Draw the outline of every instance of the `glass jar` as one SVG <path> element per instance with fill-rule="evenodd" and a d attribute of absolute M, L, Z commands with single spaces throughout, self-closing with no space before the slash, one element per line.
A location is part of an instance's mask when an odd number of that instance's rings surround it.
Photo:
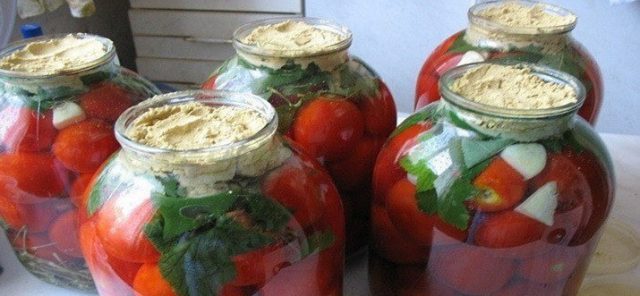
<path fill-rule="evenodd" d="M 372 208 L 372 228 L 373 244 L 370 257 L 370 285 L 373 295 L 576 295 L 612 204 L 614 183 L 610 158 L 600 138 L 576 112 L 584 100 L 584 89 L 578 80 L 564 73 L 548 68 L 531 65 L 533 73 L 544 80 L 566 85 L 574 89 L 578 96 L 578 102 L 560 107 L 536 110 L 507 109 L 480 104 L 455 94 L 450 88 L 454 80 L 478 64 L 457 67 L 445 73 L 441 81 L 443 100 L 427 105 L 408 118 L 396 129 L 379 154 L 374 171 L 374 200 Z"/>
<path fill-rule="evenodd" d="M 78 241 L 76 220 L 78 207 L 82 204 L 83 192 L 93 173 L 119 146 L 113 134 L 113 125 L 119 114 L 134 103 L 159 92 L 154 86 L 136 74 L 119 66 L 114 45 L 110 40 L 99 36 L 78 33 L 73 35 L 79 39 L 90 39 L 100 42 L 104 47 L 105 53 L 100 58 L 72 70 L 50 74 L 37 74 L 5 70 L 0 70 L 0 173 L 0 221 L 7 233 L 10 242 L 21 263 L 32 273 L 43 280 L 56 285 L 86 290 L 94 290 L 90 275 L 82 257 Z M 7 57 L 32 42 L 48 41 L 65 37 L 61 35 L 36 38 L 11 44 L 0 53 L 0 58 Z"/>
<path fill-rule="evenodd" d="M 383 142 L 395 127 L 397 115 L 394 102 L 390 92 L 373 70 L 362 61 L 347 52 L 353 37 L 346 27 L 325 20 L 312 18 L 279 18 L 247 24 L 236 30 L 234 34 L 234 44 L 237 54 L 213 73 L 203 85 L 204 89 L 220 89 L 254 93 L 271 103 L 276 109 L 280 119 L 279 130 L 298 144 L 305 151 L 319 160 L 329 172 L 340 192 L 345 210 L 347 237 L 347 255 L 366 245 L 369 223 L 369 211 L 371 196 L 370 180 L 375 158 Z M 242 41 L 257 28 L 289 21 L 300 22 L 338 34 L 342 40 L 311 53 L 303 50 L 268 50 Z"/>
<path fill-rule="evenodd" d="M 330 178 L 315 160 L 300 153 L 277 133 L 278 119 L 274 108 L 259 97 L 249 94 L 202 90 L 172 93 L 148 100 L 126 111 L 116 122 L 116 136 L 123 148 L 105 164 L 88 190 L 87 219 L 80 227 L 81 247 L 101 295 L 323 295 L 341 295 L 344 254 L 344 223 L 339 195 Z M 182 104 L 196 101 L 209 106 L 235 106 L 255 110 L 269 122 L 266 126 L 246 139 L 201 149 L 181 150 L 155 148 L 135 141 L 126 136 L 126 132 L 135 120 L 150 108 Z"/>
<path fill-rule="evenodd" d="M 442 98 L 438 88 L 438 80 L 444 72 L 458 65 L 474 62 L 489 61 L 534 63 L 550 67 L 570 74 L 580 80 L 586 89 L 586 100 L 577 113 L 591 124 L 595 124 L 602 103 L 603 89 L 600 71 L 595 61 L 583 47 L 569 35 L 577 23 L 574 21 L 566 25 L 547 27 L 510 27 L 483 17 L 480 13 L 488 9 L 501 6 L 507 3 L 515 3 L 528 7 L 539 5 L 543 7 L 545 12 L 559 16 L 575 16 L 572 12 L 560 7 L 536 1 L 520 0 L 506 2 L 493 0 L 480 3 L 471 7 L 468 12 L 469 24 L 466 30 L 457 33 L 448 38 L 432 52 L 421 69 L 417 82 L 415 104 L 415 110 Z"/>

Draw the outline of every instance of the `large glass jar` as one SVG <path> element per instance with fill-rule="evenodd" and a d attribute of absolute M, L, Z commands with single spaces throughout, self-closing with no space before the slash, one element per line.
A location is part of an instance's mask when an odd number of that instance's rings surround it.
<path fill-rule="evenodd" d="M 45 74 L 16 70 L 0 69 L 0 220 L 19 259 L 27 269 L 42 280 L 58 285 L 86 290 L 94 290 L 89 272 L 82 257 L 77 236 L 77 209 L 82 203 L 82 194 L 93 173 L 119 146 L 114 136 L 113 125 L 120 113 L 138 101 L 159 92 L 154 86 L 136 74 L 119 66 L 114 45 L 109 39 L 84 33 L 64 36 L 47 36 L 11 44 L 0 53 L 0 60 L 16 54 L 31 44 L 36 55 L 40 53 L 48 57 L 54 56 L 60 52 L 48 52 L 40 46 L 68 38 L 84 42 L 93 42 L 103 51 L 96 59 L 82 63 L 72 69 L 64 68 Z M 73 55 L 83 48 L 72 47 L 61 53 Z"/>
<path fill-rule="evenodd" d="M 561 107 L 533 110 L 506 109 L 477 103 L 455 94 L 450 88 L 452 82 L 477 64 L 455 68 L 445 73 L 441 81 L 442 100 L 422 108 L 403 122 L 383 147 L 378 157 L 374 171 L 374 199 L 372 210 L 373 243 L 370 258 L 370 284 L 372 295 L 576 295 L 612 204 L 614 184 L 610 158 L 600 138 L 576 112 L 584 98 L 584 89 L 578 80 L 562 72 L 531 65 L 537 77 L 572 87 L 578 95 L 578 102 Z"/>
<path fill-rule="evenodd" d="M 570 74 L 580 80 L 586 89 L 586 100 L 577 113 L 591 124 L 595 124 L 602 103 L 603 89 L 600 71 L 595 61 L 581 45 L 569 35 L 576 25 L 575 15 L 566 9 L 538 1 L 517 0 L 513 1 L 484 1 L 471 7 L 468 12 L 469 24 L 466 29 L 453 35 L 447 39 L 432 52 L 421 69 L 417 82 L 415 102 L 415 110 L 441 98 L 437 82 L 444 72 L 458 65 L 487 60 L 506 62 L 525 62 L 548 66 Z M 513 4 L 525 7 L 539 7 L 546 13 L 561 17 L 572 17 L 574 21 L 558 26 L 546 26 L 518 27 L 508 26 L 483 16 L 482 11 Z M 514 15 L 513 18 L 522 18 L 522 15 Z"/>
<path fill-rule="evenodd" d="M 278 295 L 341 295 L 344 254 L 344 223 L 339 195 L 330 178 L 313 158 L 303 155 L 276 132 L 278 121 L 274 108 L 259 97 L 249 94 L 207 91 L 186 91 L 156 97 L 127 110 L 116 123 L 116 136 L 122 147 L 103 167 L 90 186 L 86 208 L 87 219 L 80 229 L 82 249 L 101 295 Z M 152 108 L 185 104 L 195 102 L 210 106 L 233 106 L 255 110 L 267 120 L 267 125 L 245 139 L 196 149 L 184 150 L 156 148 L 134 140 L 126 134 L 137 118 Z M 197 120 L 186 125 L 194 129 L 203 128 Z M 178 131 L 185 126 L 177 125 L 170 130 Z"/>
<path fill-rule="evenodd" d="M 381 145 L 395 127 L 396 121 L 395 103 L 388 89 L 379 77 L 362 61 L 347 52 L 352 40 L 351 32 L 345 27 L 325 20 L 310 18 L 294 18 L 290 19 L 275 19 L 247 24 L 239 28 L 234 35 L 234 44 L 237 54 L 213 73 L 203 87 L 210 89 L 221 89 L 255 93 L 271 103 L 276 109 L 280 119 L 279 130 L 298 144 L 301 148 L 320 161 L 329 172 L 340 192 L 345 209 L 347 236 L 347 254 L 352 253 L 366 244 L 369 224 L 369 208 L 371 197 L 370 180 L 374 162 Z M 313 50 L 285 49 L 264 49 L 258 44 L 250 44 L 245 40 L 255 29 L 283 25 L 299 22 L 339 35 L 338 41 Z"/>

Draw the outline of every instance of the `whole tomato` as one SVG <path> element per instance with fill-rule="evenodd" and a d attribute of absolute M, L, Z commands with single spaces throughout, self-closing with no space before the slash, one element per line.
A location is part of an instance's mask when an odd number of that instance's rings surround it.
<path fill-rule="evenodd" d="M 363 115 L 355 104 L 343 97 L 318 97 L 302 106 L 293 122 L 292 129 L 293 138 L 306 152 L 319 159 L 333 161 L 346 157 L 354 145 L 359 142 L 364 132 L 365 127 Z"/>
<path fill-rule="evenodd" d="M 98 119 L 88 119 L 70 126 L 60 131 L 53 145 L 53 151 L 56 158 L 62 162 L 66 168 L 78 173 L 89 173 L 93 172 L 114 152 L 120 147 L 115 138 L 112 126 L 106 122 Z"/>
<path fill-rule="evenodd" d="M 133 101 L 124 89 L 112 83 L 104 82 L 92 87 L 91 89 L 80 97 L 80 105 L 88 117 L 89 118 L 101 119 L 112 123 L 116 121 L 120 114 L 133 105 Z"/>
<path fill-rule="evenodd" d="M 160 254 L 146 236 L 144 229 L 155 213 L 155 209 L 151 200 L 148 196 L 134 196 L 134 193 L 129 195 L 113 196 L 107 200 L 99 211 L 95 214 L 96 232 L 101 243 L 108 254 L 121 260 L 139 263 L 146 263 L 158 261 Z"/>

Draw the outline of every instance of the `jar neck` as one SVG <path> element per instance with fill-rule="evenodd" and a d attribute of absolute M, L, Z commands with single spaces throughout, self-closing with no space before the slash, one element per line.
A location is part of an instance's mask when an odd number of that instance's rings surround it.
<path fill-rule="evenodd" d="M 585 98 L 585 88 L 578 79 L 566 73 L 546 67 L 530 64 L 520 64 L 531 69 L 531 73 L 543 80 L 572 88 L 576 97 L 576 102 L 556 107 L 541 109 L 513 109 L 479 103 L 455 93 L 452 89 L 454 82 L 472 69 L 482 66 L 482 64 L 471 64 L 454 68 L 444 73 L 439 82 L 439 89 L 442 96 L 441 109 L 450 122 L 462 128 L 468 128 L 489 136 L 510 139 L 521 142 L 532 142 L 559 135 L 573 127 L 575 123 L 577 111 L 584 102 Z"/>
<path fill-rule="evenodd" d="M 72 93 L 76 91 L 82 92 L 86 90 L 87 85 L 111 78 L 119 74 L 120 66 L 115 47 L 111 40 L 100 36 L 83 33 L 73 33 L 75 37 L 81 39 L 91 39 L 102 44 L 105 53 L 91 61 L 73 66 L 73 68 L 60 70 L 50 74 L 41 74 L 7 70 L 0 70 L 0 83 L 6 92 L 18 91 L 22 93 L 27 92 L 35 95 L 44 91 L 50 91 L 53 93 L 61 88 L 65 88 L 65 93 Z M 44 42 L 61 38 L 65 38 L 69 34 L 60 34 L 28 39 L 11 44 L 0 53 L 0 57 L 8 56 L 24 48 L 32 42 Z"/>
<path fill-rule="evenodd" d="M 278 119 L 274 108 L 266 101 L 256 96 L 248 94 L 197 90 L 199 91 L 186 91 L 157 96 L 129 109 L 122 114 L 116 123 L 116 137 L 122 147 L 122 151 L 119 155 L 130 170 L 146 175 L 175 178 L 185 190 L 187 196 L 202 196 L 226 190 L 227 182 L 231 180 L 236 176 L 251 177 L 257 177 L 279 165 L 291 155 L 291 151 L 285 147 L 281 139 L 277 134 Z M 226 144 L 218 145 L 200 149 L 184 150 L 176 150 L 151 147 L 134 141 L 127 136 L 127 132 L 136 119 L 151 108 L 185 103 L 198 102 L 206 105 L 233 106 L 244 108 L 251 108 L 267 119 L 267 124 L 254 134 L 245 139 Z"/>
<path fill-rule="evenodd" d="M 510 1 L 492 0 L 482 2 L 471 7 L 468 12 L 469 23 L 465 35 L 465 41 L 474 46 L 495 49 L 502 51 L 507 51 L 515 49 L 524 49 L 532 47 L 540 48 L 544 52 L 559 52 L 567 46 L 570 38 L 570 32 L 575 28 L 576 20 L 575 14 L 564 8 L 547 3 L 531 0 L 516 0 Z M 505 5 L 512 2 L 525 9 L 535 9 L 538 14 L 542 13 L 554 17 L 562 18 L 567 21 L 556 24 L 535 26 L 516 26 L 503 23 L 485 15 L 485 11 L 494 10 L 505 11 Z M 504 13 L 514 13 L 511 17 L 520 19 L 522 16 L 508 10 Z"/>
<path fill-rule="evenodd" d="M 281 69 L 283 66 L 293 64 L 305 69 L 314 64 L 323 71 L 332 71 L 349 60 L 348 49 L 352 42 L 352 32 L 346 27 L 324 19 L 304 17 L 286 17 L 284 18 L 273 18 L 246 24 L 240 27 L 234 32 L 233 45 L 239 57 L 251 65 L 257 67 L 265 67 L 276 70 Z M 310 27 L 331 33 L 338 37 L 325 43 L 312 46 L 297 47 L 296 34 L 280 38 L 293 42 L 276 42 L 280 46 L 269 46 L 261 43 L 271 43 L 267 42 L 249 41 L 251 34 L 262 29 L 290 22 L 303 23 Z"/>
<path fill-rule="evenodd" d="M 4 73 L 0 73 L 0 83 L 3 87 L 5 92 L 13 93 L 18 92 L 22 93 L 25 91 L 34 95 L 37 95 L 43 91 L 55 94 L 56 89 L 65 88 L 65 94 L 74 93 L 81 93 L 86 91 L 88 85 L 113 78 L 118 75 L 120 71 L 120 67 L 118 58 L 114 50 L 98 63 L 80 71 L 75 71 L 71 73 L 66 73 L 42 76 L 36 76 L 14 75 Z M 47 98 L 51 100 L 56 98 Z"/>
<path fill-rule="evenodd" d="M 498 50 L 504 52 L 516 49 L 520 50 L 534 47 L 539 48 L 546 53 L 556 53 L 561 51 L 569 46 L 570 36 L 570 32 L 547 34 L 521 34 L 497 30 L 493 30 L 480 24 L 475 24 L 470 22 L 464 34 L 464 40 L 472 46 L 482 48 L 488 48 Z"/>
<path fill-rule="evenodd" d="M 484 135 L 514 140 L 520 142 L 532 142 L 560 135 L 566 131 L 572 129 L 575 124 L 576 118 L 576 111 L 568 113 L 562 115 L 538 118 L 529 118 L 501 117 L 459 107 L 445 99 L 442 104 L 442 108 L 447 118 L 455 125 L 466 125 L 472 129 Z"/>
<path fill-rule="evenodd" d="M 298 56 L 291 57 L 285 56 L 265 56 L 256 54 L 238 49 L 237 53 L 239 57 L 254 67 L 264 67 L 276 70 L 280 69 L 287 65 L 291 65 L 291 64 L 300 66 L 303 70 L 308 68 L 312 63 L 323 71 L 331 71 L 348 62 L 349 56 L 347 49 L 320 55 Z"/>

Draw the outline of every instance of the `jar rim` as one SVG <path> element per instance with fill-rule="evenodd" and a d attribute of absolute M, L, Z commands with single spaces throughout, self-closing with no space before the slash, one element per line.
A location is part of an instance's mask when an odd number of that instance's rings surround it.
<path fill-rule="evenodd" d="M 347 27 L 326 19 L 311 17 L 277 17 L 248 23 L 241 26 L 236 29 L 233 34 L 233 46 L 239 51 L 258 56 L 276 58 L 300 58 L 327 55 L 345 50 L 350 47 L 352 40 L 352 31 Z M 255 45 L 243 42 L 243 39 L 258 27 L 280 23 L 286 21 L 303 22 L 307 24 L 329 30 L 342 36 L 343 40 L 326 46 L 319 50 L 311 52 L 307 50 L 297 49 L 265 49 Z"/>
<path fill-rule="evenodd" d="M 98 35 L 77 32 L 79 33 L 67 33 L 46 35 L 13 42 L 0 51 L 0 58 L 6 57 L 14 52 L 23 48 L 30 43 L 54 40 L 63 38 L 67 36 L 72 35 L 80 39 L 91 38 L 96 40 L 103 44 L 106 50 L 105 54 L 98 58 L 79 67 L 76 67 L 68 70 L 47 74 L 32 73 L 19 71 L 0 69 L 0 76 L 16 78 L 23 78 L 44 79 L 64 75 L 72 75 L 89 71 L 104 65 L 113 59 L 116 55 L 116 50 L 112 41 L 108 38 Z"/>
<path fill-rule="evenodd" d="M 483 114 L 489 116 L 510 119 L 542 119 L 559 117 L 574 113 L 583 105 L 586 95 L 586 90 L 582 83 L 575 77 L 567 73 L 544 66 L 528 63 L 515 63 L 482 62 L 478 63 L 473 63 L 453 68 L 444 73 L 439 82 L 439 89 L 444 101 L 462 109 L 469 111 Z M 471 100 L 454 92 L 451 88 L 454 81 L 472 69 L 488 64 L 511 65 L 524 67 L 532 69 L 532 74 L 546 81 L 552 82 L 568 86 L 572 88 L 576 94 L 577 101 L 573 103 L 551 108 L 539 109 L 518 109 L 501 107 L 484 104 Z"/>
<path fill-rule="evenodd" d="M 278 118 L 274 107 L 267 101 L 253 94 L 216 90 L 187 90 L 157 95 L 127 109 L 120 115 L 115 124 L 115 137 L 124 149 L 129 149 L 135 152 L 149 155 L 166 154 L 186 155 L 199 154 L 212 154 L 232 150 L 237 151 L 254 144 L 258 143 L 271 136 L 276 132 L 278 125 Z M 175 149 L 154 147 L 149 145 L 143 144 L 128 137 L 126 132 L 131 123 L 150 108 L 172 105 L 186 104 L 190 102 L 197 102 L 222 106 L 232 106 L 250 108 L 256 111 L 265 117 L 267 124 L 254 134 L 244 139 L 224 144 L 215 144 L 205 148 L 189 149 Z"/>
<path fill-rule="evenodd" d="M 577 15 L 570 10 L 560 6 L 535 0 L 511 0 L 507 1 L 499 0 L 491 0 L 476 4 L 470 7 L 467 14 L 470 23 L 487 29 L 493 31 L 510 34 L 523 35 L 535 35 L 542 34 L 549 35 L 566 33 L 572 31 L 575 27 L 577 23 Z M 528 6 L 540 5 L 544 7 L 545 12 L 561 16 L 566 16 L 570 15 L 575 17 L 574 21 L 566 25 L 548 26 L 538 27 L 540 26 L 526 26 L 522 27 L 505 25 L 480 15 L 480 12 L 489 8 L 503 5 L 510 2 L 516 2 Z"/>

